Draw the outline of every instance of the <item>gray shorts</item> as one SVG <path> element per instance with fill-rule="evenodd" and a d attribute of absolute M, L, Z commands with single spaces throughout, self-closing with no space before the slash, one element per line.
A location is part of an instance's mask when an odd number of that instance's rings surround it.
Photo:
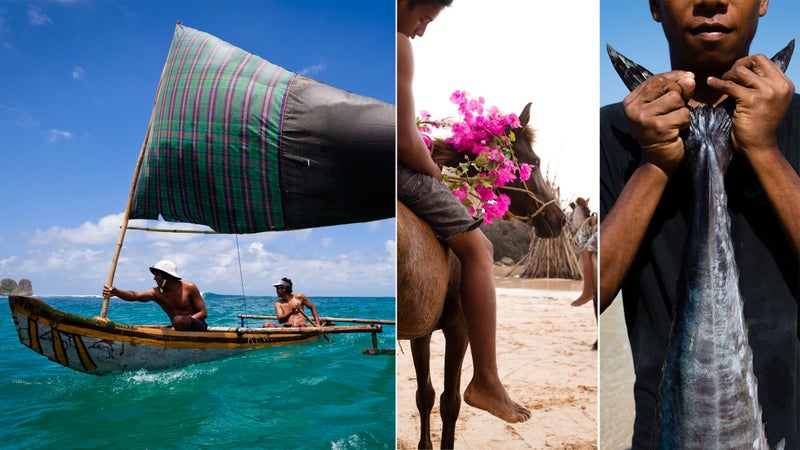
<path fill-rule="evenodd" d="M 429 224 L 439 239 L 446 241 L 458 235 L 478 228 L 482 223 L 484 219 L 471 216 L 468 210 L 452 193 L 443 183 L 428 175 L 413 170 L 398 162 L 397 185 L 397 198 L 401 201 L 412 211 Z"/>

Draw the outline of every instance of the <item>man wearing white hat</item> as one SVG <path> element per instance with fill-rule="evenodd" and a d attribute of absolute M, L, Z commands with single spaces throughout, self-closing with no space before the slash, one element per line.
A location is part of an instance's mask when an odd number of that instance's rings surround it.
<path fill-rule="evenodd" d="M 168 260 L 161 260 L 149 269 L 154 276 L 157 286 L 141 292 L 129 290 L 120 290 L 115 287 L 103 286 L 103 296 L 115 296 L 126 301 L 137 301 L 142 302 L 155 301 L 171 319 L 174 330 L 183 331 L 207 331 L 205 320 L 208 315 L 204 301 L 198 288 L 192 281 L 182 280 L 178 274 L 176 264 Z"/>
<path fill-rule="evenodd" d="M 306 326 L 306 320 L 310 320 L 303 310 L 307 306 L 312 312 L 314 319 L 313 325 L 319 327 L 321 324 L 315 305 L 302 293 L 292 294 L 293 284 L 291 279 L 285 277 L 272 285 L 276 288 L 276 293 L 281 299 L 274 304 L 279 324 L 280 323 L 287 327 L 302 327 Z M 263 323 L 263 328 L 278 327 L 274 323 L 268 322 Z"/>

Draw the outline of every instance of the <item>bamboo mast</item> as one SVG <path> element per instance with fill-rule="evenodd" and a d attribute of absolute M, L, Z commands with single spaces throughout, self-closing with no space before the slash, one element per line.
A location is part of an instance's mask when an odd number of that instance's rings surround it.
<path fill-rule="evenodd" d="M 146 133 L 135 168 L 125 212 L 123 218 L 120 232 L 108 276 L 106 285 L 113 286 L 113 282 L 122 246 L 127 229 L 132 205 L 132 198 L 138 178 L 149 138 L 158 99 L 158 95 L 170 56 L 169 51 L 162 71 L 157 88 L 153 106 Z M 100 318 L 106 318 L 110 297 L 104 295 Z M 182 22 L 176 21 L 176 29 L 180 26 Z"/>

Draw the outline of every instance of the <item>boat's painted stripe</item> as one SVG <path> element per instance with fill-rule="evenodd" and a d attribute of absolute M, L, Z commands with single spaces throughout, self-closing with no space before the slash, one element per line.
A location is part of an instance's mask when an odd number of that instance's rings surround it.
<path fill-rule="evenodd" d="M 62 332 L 102 340 L 108 340 L 164 348 L 262 348 L 278 345 L 311 342 L 320 336 L 313 334 L 284 334 L 276 336 L 267 336 L 263 334 L 239 334 L 231 332 L 209 334 L 209 332 L 185 333 L 175 335 L 164 333 L 159 329 L 149 329 L 157 333 L 148 335 L 145 331 L 140 331 L 134 335 L 130 334 L 120 334 L 61 323 L 57 325 Z M 42 325 L 51 327 L 55 321 L 40 317 L 39 320 Z"/>
<path fill-rule="evenodd" d="M 53 350 L 56 361 L 65 366 L 69 366 L 63 340 L 60 331 L 54 328 L 51 328 L 52 335 L 53 339 Z"/>
<path fill-rule="evenodd" d="M 28 316 L 28 335 L 31 348 L 38 353 L 43 354 L 40 341 L 38 335 L 38 323 L 34 320 Z"/>
<path fill-rule="evenodd" d="M 97 366 L 92 359 L 91 356 L 87 350 L 81 336 L 76 335 L 72 335 L 78 355 L 80 361 L 86 371 L 91 371 L 96 370 Z"/>

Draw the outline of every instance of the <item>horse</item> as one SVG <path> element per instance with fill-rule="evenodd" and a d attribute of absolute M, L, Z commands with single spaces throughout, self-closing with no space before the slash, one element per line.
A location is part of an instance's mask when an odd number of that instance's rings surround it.
<path fill-rule="evenodd" d="M 434 234 L 431 228 L 399 201 L 397 207 L 397 339 L 409 339 L 417 380 L 416 402 L 420 415 L 420 433 L 419 448 L 432 448 L 430 433 L 430 414 L 435 402 L 435 391 L 430 380 L 430 344 L 432 332 L 441 329 L 445 337 L 445 360 L 444 385 L 440 400 L 440 409 L 443 426 L 441 448 L 453 448 L 455 439 L 455 426 L 461 406 L 460 382 L 462 363 L 469 342 L 460 299 L 460 264 L 458 258 Z M 532 148 L 535 138 L 534 129 L 528 126 L 531 104 L 527 103 L 519 117 L 521 127 L 512 130 L 517 138 L 512 145 L 518 161 L 534 165 L 527 182 L 514 181 L 505 191 L 511 200 L 509 211 L 511 215 L 533 225 L 536 235 L 543 238 L 558 237 L 567 219 L 540 172 L 540 160 Z M 433 142 L 433 160 L 442 166 L 453 167 L 464 159 L 452 146 L 440 138 Z"/>

